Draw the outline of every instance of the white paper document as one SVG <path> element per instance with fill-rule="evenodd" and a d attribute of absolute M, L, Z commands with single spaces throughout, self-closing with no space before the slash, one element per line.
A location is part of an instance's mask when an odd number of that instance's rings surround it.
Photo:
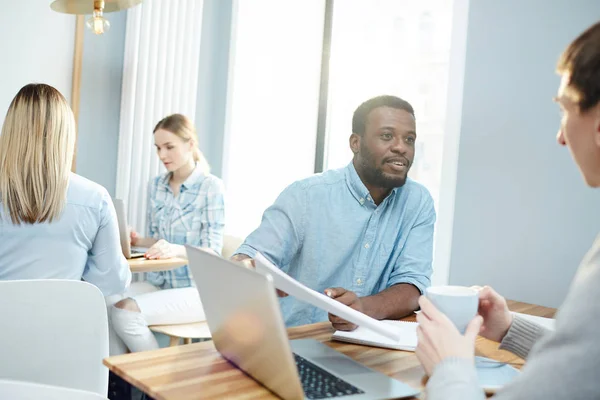
<path fill-rule="evenodd" d="M 359 326 L 367 328 L 385 337 L 396 341 L 400 339 L 401 332 L 388 324 L 382 322 L 349 307 L 325 295 L 305 286 L 288 275 L 275 266 L 261 254 L 257 252 L 254 258 L 257 270 L 272 276 L 275 287 L 280 290 L 300 300 L 308 303 L 346 320 Z"/>
<path fill-rule="evenodd" d="M 399 350 L 411 351 L 415 351 L 418 342 L 417 335 L 417 329 L 418 325 L 416 322 L 412 322 L 389 320 L 384 320 L 380 322 L 390 325 L 401 334 L 400 340 L 391 340 L 363 326 L 359 327 L 353 331 L 337 331 L 332 335 L 332 339 L 341 341 L 370 346 L 388 348 Z"/>

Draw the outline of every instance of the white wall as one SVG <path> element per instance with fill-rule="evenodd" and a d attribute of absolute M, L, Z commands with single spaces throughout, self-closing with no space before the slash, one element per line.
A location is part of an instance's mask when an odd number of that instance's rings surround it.
<path fill-rule="evenodd" d="M 0 52 L 2 59 L 0 63 L 0 125 L 4 120 L 5 114 L 12 99 L 21 87 L 31 82 L 44 83 L 57 87 L 70 102 L 75 22 L 75 16 L 60 14 L 50 10 L 50 0 L 0 0 Z"/>
<path fill-rule="evenodd" d="M 558 108 L 551 100 L 558 87 L 559 79 L 554 72 L 557 59 L 566 45 L 600 16 L 600 1 L 596 0 L 478 0 L 470 2 L 465 69 L 461 134 L 460 139 L 450 267 L 450 284 L 491 284 L 508 298 L 550 306 L 558 306 L 563 301 L 578 264 L 600 229 L 600 192 L 586 187 L 567 150 L 556 145 L 555 137 L 559 124 Z"/>

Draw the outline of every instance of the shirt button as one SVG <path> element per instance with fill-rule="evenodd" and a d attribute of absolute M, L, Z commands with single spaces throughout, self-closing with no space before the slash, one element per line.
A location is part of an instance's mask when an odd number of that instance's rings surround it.
<path fill-rule="evenodd" d="M 365 200 L 364 198 L 361 198 L 359 201 L 361 205 L 364 204 Z"/>
<path fill-rule="evenodd" d="M 361 283 L 362 285 L 362 281 L 359 277 L 356 281 L 356 283 L 360 285 Z"/>
<path fill-rule="evenodd" d="M 371 246 L 369 245 L 371 244 L 367 243 L 363 246 L 367 249 Z"/>

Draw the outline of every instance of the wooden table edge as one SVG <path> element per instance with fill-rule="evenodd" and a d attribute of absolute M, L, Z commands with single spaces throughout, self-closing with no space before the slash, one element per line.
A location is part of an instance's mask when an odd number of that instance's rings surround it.
<path fill-rule="evenodd" d="M 165 399 L 161 394 L 155 391 L 150 387 L 142 382 L 132 377 L 117 365 L 111 363 L 110 359 L 130 357 L 132 353 L 127 354 L 112 356 L 103 359 L 103 364 L 111 371 L 130 384 L 135 386 L 156 400 Z M 309 331 L 318 327 L 319 330 L 334 332 L 333 328 L 328 321 L 288 328 L 287 331 L 290 340 L 304 337 L 302 331 Z M 511 311 L 521 312 L 528 315 L 528 309 L 543 309 L 543 315 L 554 315 L 557 310 L 555 309 L 528 303 L 514 301 L 508 300 L 508 304 Z M 194 351 L 187 346 L 194 346 L 194 349 L 201 347 L 210 347 L 216 350 L 212 341 L 205 341 L 177 347 L 183 348 L 187 347 L 190 351 Z M 415 320 L 415 315 L 412 314 L 402 319 L 409 321 Z M 163 348 L 151 351 L 166 350 L 170 348 Z M 529 315 L 542 316 L 538 313 Z M 478 337 L 478 340 L 487 340 L 483 338 Z M 352 345 L 348 342 L 344 345 Z M 354 346 L 363 347 L 360 345 L 353 345 Z M 253 378 L 247 376 L 248 380 Z M 517 307 L 517 311 L 512 309 Z M 514 359 L 519 359 L 516 355 Z M 128 365 L 126 363 L 119 365 Z M 421 397 L 415 397 L 416 400 Z"/>
<path fill-rule="evenodd" d="M 152 272 L 172 270 L 183 266 L 188 264 L 188 260 L 184 258 L 174 257 L 176 258 L 153 260 L 149 260 L 141 258 L 129 259 L 127 261 L 129 266 L 132 273 Z"/>

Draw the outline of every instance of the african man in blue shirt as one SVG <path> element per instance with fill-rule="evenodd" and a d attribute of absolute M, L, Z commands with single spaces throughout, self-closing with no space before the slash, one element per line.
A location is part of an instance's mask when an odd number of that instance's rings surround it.
<path fill-rule="evenodd" d="M 430 284 L 434 224 L 436 216 L 432 197 L 426 188 L 406 176 L 414 160 L 416 133 L 414 110 L 408 102 L 393 96 L 379 96 L 364 102 L 354 112 L 349 143 L 354 156 L 351 163 L 345 168 L 327 171 L 293 183 L 282 192 L 273 205 L 265 211 L 260 226 L 247 237 L 232 259 L 253 266 L 253 258 L 258 251 L 289 275 L 310 288 L 325 293 L 339 301 L 376 319 L 400 319 L 418 308 L 418 298 Z M 287 327 L 329 320 L 337 330 L 354 330 L 356 325 L 289 296 L 279 299 Z"/>

